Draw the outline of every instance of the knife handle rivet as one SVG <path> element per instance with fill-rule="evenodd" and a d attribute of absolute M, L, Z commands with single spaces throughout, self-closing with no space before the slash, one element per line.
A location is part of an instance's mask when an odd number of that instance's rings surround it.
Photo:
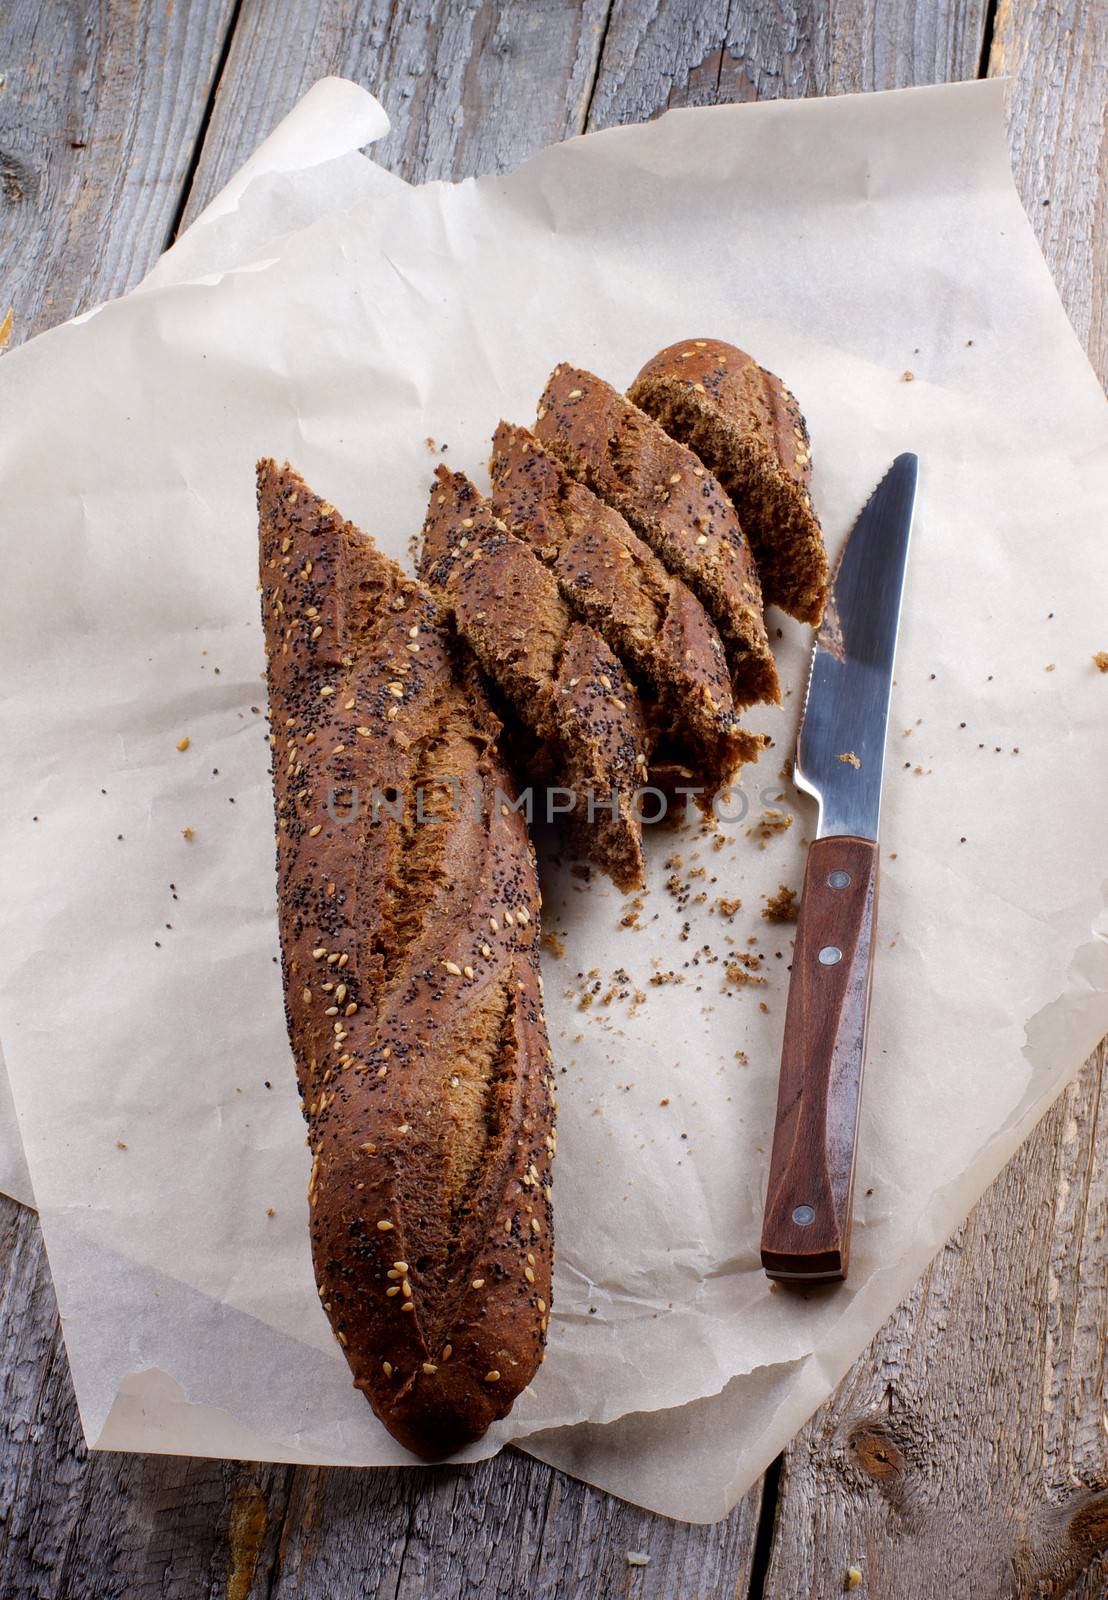
<path fill-rule="evenodd" d="M 813 1207 L 807 1204 L 801 1204 L 796 1207 L 792 1213 L 792 1220 L 797 1226 L 806 1227 L 814 1222 L 816 1213 Z"/>
<path fill-rule="evenodd" d="M 838 890 L 843 889 L 849 886 L 851 882 L 851 874 L 844 870 L 835 870 L 830 873 L 827 880 L 829 886 L 834 889 Z"/>
<path fill-rule="evenodd" d="M 834 965 L 840 961 L 842 957 L 842 953 L 841 949 L 832 945 L 822 947 L 818 953 L 818 959 L 820 963 L 826 966 Z"/>

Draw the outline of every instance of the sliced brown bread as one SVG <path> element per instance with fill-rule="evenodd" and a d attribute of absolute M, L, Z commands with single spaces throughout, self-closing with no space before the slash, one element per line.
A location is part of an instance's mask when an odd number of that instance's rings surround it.
<path fill-rule="evenodd" d="M 567 817 L 576 850 L 626 890 L 643 882 L 642 825 L 634 801 L 635 791 L 647 783 L 647 729 L 639 696 L 618 659 L 595 630 L 577 621 L 561 596 L 556 579 L 528 544 L 513 536 L 465 475 L 438 467 L 423 532 L 420 574 L 453 614 L 459 634 L 470 646 L 487 675 L 548 751 L 557 782 L 577 797 Z"/>
<path fill-rule="evenodd" d="M 741 763 L 756 759 L 767 740 L 738 726 L 723 643 L 707 613 L 683 581 L 672 576 L 651 549 L 635 535 L 620 514 L 571 477 L 561 463 L 527 429 L 501 422 L 496 430 L 490 463 L 492 512 L 545 562 L 556 578 L 561 595 L 573 612 L 596 630 L 641 680 L 646 713 L 661 744 L 695 756 L 696 778 L 712 794 L 728 783 Z"/>
<path fill-rule="evenodd" d="M 827 591 L 828 563 L 810 492 L 811 452 L 807 426 L 796 399 L 778 377 L 759 366 L 748 353 L 717 339 L 693 339 L 670 345 L 647 362 L 628 391 L 629 400 L 652 416 L 674 438 L 689 446 L 715 475 L 736 505 L 758 567 L 765 604 L 776 604 L 801 621 L 819 625 Z"/>
<path fill-rule="evenodd" d="M 535 434 L 581 482 L 618 511 L 675 575 L 682 578 L 704 606 L 724 639 L 736 705 L 780 700 L 778 677 L 765 629 L 760 586 L 754 562 L 731 501 L 700 459 L 607 383 L 585 370 L 563 364 L 555 368 L 539 403 Z"/>
<path fill-rule="evenodd" d="M 258 466 L 260 560 L 277 830 L 278 912 L 288 1027 L 313 1158 L 309 1186 L 311 1246 L 320 1299 L 355 1378 L 383 1423 L 407 1448 L 430 1459 L 455 1451 L 505 1414 L 542 1359 L 551 1295 L 550 1168 L 554 1146 L 552 1082 L 538 971 L 538 891 L 535 863 L 522 817 L 499 799 L 512 788 L 497 748 L 498 727 L 468 653 L 461 651 L 428 590 L 413 582 L 288 468 L 265 459 Z"/>

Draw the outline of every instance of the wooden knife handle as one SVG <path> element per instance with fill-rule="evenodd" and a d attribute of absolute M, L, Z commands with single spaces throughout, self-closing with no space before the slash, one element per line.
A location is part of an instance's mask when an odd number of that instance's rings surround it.
<path fill-rule="evenodd" d="M 805 1281 L 845 1278 L 848 1266 L 857 1126 L 869 1005 L 877 899 L 878 845 L 857 837 L 829 837 L 815 841 L 809 850 L 787 1003 L 778 1102 L 761 1244 L 762 1264 L 769 1277 Z"/>

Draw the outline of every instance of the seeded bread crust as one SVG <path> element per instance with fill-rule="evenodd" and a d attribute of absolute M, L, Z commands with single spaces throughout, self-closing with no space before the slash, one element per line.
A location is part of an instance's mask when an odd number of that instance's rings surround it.
<path fill-rule="evenodd" d="M 557 581 L 528 544 L 513 536 L 464 474 L 438 467 L 423 532 L 420 574 L 453 615 L 459 634 L 470 645 L 485 672 L 548 752 L 540 766 L 550 766 L 558 782 L 577 796 L 577 804 L 566 816 L 575 849 L 626 890 L 643 884 L 642 824 L 632 800 L 636 790 L 647 783 L 647 731 L 641 701 L 625 670 L 597 632 L 575 620 L 559 591 Z"/>
<path fill-rule="evenodd" d="M 722 640 L 701 604 L 681 580 L 672 576 L 621 515 L 572 478 L 529 430 L 501 421 L 496 431 L 490 463 L 492 511 L 550 567 L 565 603 L 580 619 L 592 626 L 645 684 L 644 704 L 648 718 L 666 743 L 696 754 L 699 776 L 711 795 L 730 782 L 741 763 L 756 759 L 766 740 L 739 727 Z"/>
<path fill-rule="evenodd" d="M 730 344 L 715 339 L 695 339 L 669 346 L 646 363 L 627 393 L 630 400 L 653 417 L 673 437 L 691 448 L 715 475 L 736 504 L 757 563 L 766 604 L 774 604 L 815 627 L 821 619 L 827 591 L 828 567 L 820 526 L 810 495 L 811 453 L 807 426 L 796 399 L 778 377 L 759 366 L 750 355 Z"/>
<path fill-rule="evenodd" d="M 408 1449 L 429 1460 L 453 1453 L 505 1414 L 542 1361 L 551 1298 L 553 1087 L 538 971 L 539 899 L 534 858 L 522 817 L 501 801 L 511 790 L 497 747 L 499 725 L 433 600 L 291 471 L 265 459 L 257 466 L 261 585 L 267 655 L 277 834 L 278 903 L 287 1021 L 313 1157 L 309 1192 L 312 1253 L 321 1300 L 355 1378 L 381 1421 Z"/>
<path fill-rule="evenodd" d="M 694 455 L 610 385 L 585 370 L 563 364 L 555 368 L 538 405 L 535 434 L 581 482 L 618 511 L 674 574 L 684 580 L 711 616 L 725 643 L 736 706 L 781 699 L 777 671 L 766 635 L 758 575 L 734 507 L 715 478 Z"/>

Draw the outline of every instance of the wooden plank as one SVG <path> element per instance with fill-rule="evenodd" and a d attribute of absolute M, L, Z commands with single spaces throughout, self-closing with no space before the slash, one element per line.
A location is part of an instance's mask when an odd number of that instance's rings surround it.
<path fill-rule="evenodd" d="M 171 0 L 151 0 L 141 7 L 118 0 L 83 6 L 68 0 L 10 0 L 0 8 L 0 322 L 13 309 L 13 343 L 129 287 L 147 270 L 169 239 L 194 146 L 202 127 L 234 1 L 212 0 L 204 5 L 180 5 Z"/>
<path fill-rule="evenodd" d="M 1104 1262 L 1108 1230 L 1108 1109 L 1100 1097 L 1107 1086 L 1103 1050 L 1065 1093 L 823 1408 L 787 1451 L 766 1600 L 794 1600 L 800 1579 L 815 1597 L 842 1594 L 851 1565 L 863 1572 L 861 1594 L 923 1600 L 939 1595 L 1015 1597 L 1062 1594 L 1073 1579 L 1083 1600 L 1103 1598 L 1108 1571 L 1108 1491 L 1104 1474 L 1105 1332 Z"/>
<path fill-rule="evenodd" d="M 646 119 L 670 107 L 884 89 L 976 77 L 988 0 L 791 0 L 765 0 L 757 5 L 735 5 L 726 0 L 658 0 L 647 7 L 638 0 L 616 0 L 606 35 L 600 74 L 589 117 L 590 129 Z"/>
<path fill-rule="evenodd" d="M 235 33 L 185 217 L 189 221 L 314 81 L 331 73 L 356 80 L 380 97 L 392 123 L 389 135 L 374 146 L 374 159 L 413 182 L 464 177 L 514 166 L 539 149 L 583 129 L 606 13 L 606 0 L 534 0 L 506 6 L 494 0 L 434 0 L 421 6 L 398 8 L 379 0 L 358 6 L 356 23 L 342 0 L 309 0 L 291 7 L 280 0 L 255 0 L 245 6 Z"/>
<path fill-rule="evenodd" d="M 1009 115 L 1013 164 L 1021 194 L 1072 322 L 1103 384 L 1108 384 L 1108 137 L 1103 110 L 1108 102 L 1108 4 L 1103 0 L 1000 0 L 988 67 L 990 75 L 1011 78 Z"/>

